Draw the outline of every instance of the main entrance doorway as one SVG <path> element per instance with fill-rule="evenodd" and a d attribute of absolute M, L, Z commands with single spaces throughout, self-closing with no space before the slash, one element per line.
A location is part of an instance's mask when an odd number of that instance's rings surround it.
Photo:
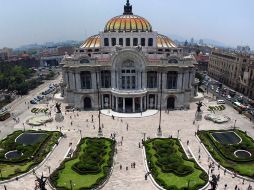
<path fill-rule="evenodd" d="M 167 109 L 175 109 L 175 98 L 173 97 L 169 97 L 167 100 Z"/>
<path fill-rule="evenodd" d="M 84 100 L 84 109 L 91 109 L 92 107 L 91 103 L 91 99 L 89 97 L 85 97 Z"/>
<path fill-rule="evenodd" d="M 125 98 L 125 112 L 128 113 L 132 113 L 133 111 L 133 99 L 131 98 Z"/>

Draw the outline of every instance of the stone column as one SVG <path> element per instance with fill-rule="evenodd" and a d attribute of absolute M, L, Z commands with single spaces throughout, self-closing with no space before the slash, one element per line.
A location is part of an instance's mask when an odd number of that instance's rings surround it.
<path fill-rule="evenodd" d="M 73 72 L 74 85 L 74 89 L 77 90 L 77 83 L 76 76 L 76 72 Z"/>
<path fill-rule="evenodd" d="M 144 96 L 144 110 L 146 110 L 146 96 Z"/>
<path fill-rule="evenodd" d="M 125 98 L 123 98 L 123 111 L 125 114 Z"/>
<path fill-rule="evenodd" d="M 81 80 L 80 73 L 76 73 L 76 78 L 77 86 L 77 90 L 80 90 L 81 88 Z"/>
<path fill-rule="evenodd" d="M 91 72 L 92 85 L 92 89 L 97 89 L 97 86 L 96 81 L 97 83 L 96 78 L 96 72 Z M 97 80 L 99 80 L 98 77 Z"/>
<path fill-rule="evenodd" d="M 180 90 L 182 89 L 182 73 L 178 73 L 177 82 L 177 89 Z"/>
<path fill-rule="evenodd" d="M 104 96 L 105 95 L 101 94 L 101 107 L 103 110 L 104 106 Z"/>
<path fill-rule="evenodd" d="M 118 97 L 116 97 L 116 110 L 118 113 Z"/>
<path fill-rule="evenodd" d="M 133 98 L 133 102 L 131 103 L 133 103 L 132 108 L 133 106 L 133 114 L 135 111 L 135 98 L 133 96 L 132 100 Z"/>
<path fill-rule="evenodd" d="M 140 97 L 140 107 L 142 113 L 143 111 L 143 99 L 144 98 Z"/>
<path fill-rule="evenodd" d="M 167 87 L 167 73 L 163 73 L 162 78 L 162 84 L 163 82 L 162 86 L 163 84 L 162 89 L 166 89 Z M 160 88 L 160 87 L 159 86 L 159 88 Z"/>

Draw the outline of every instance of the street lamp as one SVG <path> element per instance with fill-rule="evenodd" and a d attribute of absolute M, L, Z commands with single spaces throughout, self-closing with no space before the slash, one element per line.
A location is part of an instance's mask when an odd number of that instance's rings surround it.
<path fill-rule="evenodd" d="M 80 128 L 79 131 L 81 138 L 82 140 L 82 132 Z"/>
<path fill-rule="evenodd" d="M 159 126 L 157 130 L 157 136 L 160 137 L 162 136 L 161 123 L 161 111 L 162 97 L 162 72 L 161 72 L 160 87 L 160 109 L 159 122 Z"/>
<path fill-rule="evenodd" d="M 238 120 L 235 120 L 234 125 L 234 131 L 236 128 L 236 121 Z"/>
<path fill-rule="evenodd" d="M 180 131 L 179 129 L 177 132 L 177 139 L 179 139 L 179 135 Z"/>
<path fill-rule="evenodd" d="M 101 108 L 100 95 L 99 87 L 98 82 L 98 78 L 97 74 L 99 73 L 96 73 L 96 80 L 97 90 L 98 102 L 99 114 L 98 112 L 99 124 L 98 135 L 99 137 L 103 136 L 102 128 L 101 128 L 100 124 L 101 120 L 100 122 L 101 117 L 100 119 L 101 112 Z"/>

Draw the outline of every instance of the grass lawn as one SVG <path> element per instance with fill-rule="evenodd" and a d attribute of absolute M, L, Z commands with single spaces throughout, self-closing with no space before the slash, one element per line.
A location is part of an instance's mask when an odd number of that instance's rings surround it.
<path fill-rule="evenodd" d="M 27 131 L 25 132 L 31 133 L 35 132 L 36 133 L 42 133 L 46 135 L 44 137 L 40 141 L 35 144 L 31 145 L 25 145 L 15 142 L 15 140 L 19 135 L 23 133 L 22 131 L 15 131 L 15 132 L 9 135 L 4 139 L 0 141 L 0 167 L 2 175 L 2 179 L 1 177 L 0 180 L 4 180 L 12 178 L 21 174 L 27 172 L 40 163 L 52 149 L 52 148 L 56 143 L 61 135 L 61 133 L 56 131 L 51 132 L 43 131 Z M 22 156 L 18 158 L 10 159 L 5 158 L 5 153 L 11 151 L 14 150 L 18 150 L 24 154 Z"/>
<path fill-rule="evenodd" d="M 238 130 L 233 131 L 237 134 L 237 135 L 241 137 L 242 141 L 238 144 L 234 144 L 230 145 L 224 144 L 224 145 L 218 142 L 213 138 L 212 137 L 211 133 L 216 132 L 226 132 L 228 131 L 223 131 L 219 130 L 221 131 L 200 131 L 198 132 L 198 136 L 207 149 L 216 161 L 222 165 L 224 167 L 241 175 L 247 176 L 253 178 L 254 178 L 254 141 L 242 131 Z M 235 156 L 234 153 L 237 150 L 245 150 L 251 153 L 252 155 L 248 158 L 240 158 Z M 231 131 L 233 130 L 228 130 Z"/>
<path fill-rule="evenodd" d="M 207 181 L 206 180 L 207 176 L 205 172 L 197 165 L 194 160 L 188 160 L 181 147 L 178 140 L 176 139 L 153 139 L 145 142 L 145 145 L 147 157 L 148 164 L 154 178 L 157 182 L 159 184 L 165 188 L 166 189 L 173 189 L 175 190 L 187 188 L 189 182 L 189 190 L 196 189 L 205 185 Z M 182 160 L 182 161 L 179 166 L 180 167 L 181 165 L 187 167 L 185 166 L 190 167 L 190 171 L 192 171 L 187 174 L 182 176 L 178 175 L 173 171 L 169 172 L 165 172 L 161 170 L 163 169 L 158 165 L 158 156 L 161 157 L 164 155 L 158 153 L 154 145 L 154 143 L 158 142 L 165 143 L 173 142 L 174 143 L 173 148 L 175 151 L 175 157 L 180 160 Z M 200 178 L 203 174 L 203 179 L 202 177 Z"/>
<path fill-rule="evenodd" d="M 94 187 L 100 184 L 107 176 L 112 164 L 113 155 L 114 141 L 110 140 L 111 139 L 100 138 L 100 141 L 104 143 L 106 153 L 103 156 L 103 161 L 101 165 L 100 164 L 101 171 L 98 173 L 90 174 L 89 172 L 85 174 L 81 174 L 77 172 L 72 168 L 74 164 L 80 162 L 81 158 L 86 152 L 87 149 L 89 145 L 87 144 L 88 139 L 93 141 L 94 139 L 98 140 L 98 138 L 84 138 L 78 146 L 77 150 L 72 158 L 64 161 L 58 169 L 52 174 L 51 178 L 52 182 L 57 188 L 64 189 L 71 189 L 70 181 L 71 181 L 73 186 L 73 190 L 85 189 L 89 189 Z"/>

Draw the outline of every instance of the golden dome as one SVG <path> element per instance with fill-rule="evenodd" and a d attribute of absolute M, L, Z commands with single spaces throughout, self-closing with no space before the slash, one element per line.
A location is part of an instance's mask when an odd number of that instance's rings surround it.
<path fill-rule="evenodd" d="M 166 36 L 158 34 L 157 37 L 157 48 L 175 48 L 177 47 L 175 43 L 169 38 Z"/>
<path fill-rule="evenodd" d="M 144 32 L 149 31 L 147 32 L 152 32 L 152 27 L 150 23 L 144 18 L 136 15 L 129 14 L 125 14 L 123 15 L 117 16 L 113 18 L 108 21 L 105 27 L 104 32 L 132 32 L 137 32 L 139 31 Z"/>
<path fill-rule="evenodd" d="M 95 35 L 90 37 L 79 47 L 82 48 L 100 48 L 100 41 L 101 39 L 99 35 Z"/>

